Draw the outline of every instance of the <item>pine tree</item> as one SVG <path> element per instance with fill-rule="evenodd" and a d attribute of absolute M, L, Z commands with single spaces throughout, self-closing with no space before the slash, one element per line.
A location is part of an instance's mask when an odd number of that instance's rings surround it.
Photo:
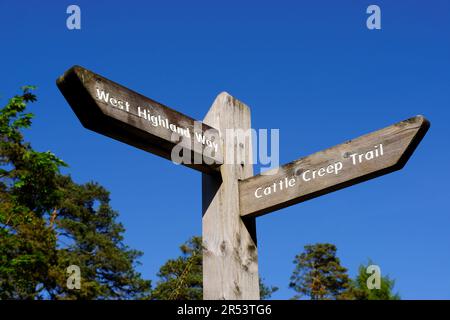
<path fill-rule="evenodd" d="M 358 270 L 358 274 L 354 280 L 353 280 L 349 289 L 345 296 L 346 299 L 361 300 L 399 300 L 400 298 L 399 293 L 393 293 L 393 289 L 396 282 L 388 276 L 380 276 L 380 288 L 375 288 L 369 289 L 367 284 L 368 280 L 372 275 L 366 271 L 369 265 L 375 265 L 370 259 L 366 265 L 360 265 Z"/>
<path fill-rule="evenodd" d="M 33 115 L 25 112 L 27 103 L 36 101 L 36 97 L 32 92 L 34 87 L 23 87 L 23 93 L 10 99 L 6 106 L 0 110 L 0 299 L 113 299 L 144 298 L 149 296 L 150 288 L 150 281 L 144 280 L 135 268 L 141 253 L 126 246 L 123 242 L 124 227 L 116 221 L 118 213 L 109 206 L 109 192 L 96 183 L 77 184 L 68 176 L 62 175 L 59 170 L 65 163 L 50 152 L 39 152 L 33 149 L 30 144 L 24 141 L 22 130 L 30 127 Z M 71 265 L 80 266 L 81 276 L 81 290 L 70 290 L 67 286 L 67 268 Z"/>
<path fill-rule="evenodd" d="M 169 259 L 160 269 L 157 275 L 159 279 L 155 288 L 152 293 L 152 298 L 159 300 L 199 300 L 203 299 L 202 275 L 202 242 L 201 237 L 194 236 L 180 246 L 181 255 L 174 259 Z"/>
<path fill-rule="evenodd" d="M 339 258 L 335 255 L 337 250 L 335 245 L 326 243 L 320 243 L 312 245 L 305 245 L 304 252 L 296 256 L 294 262 L 296 266 L 291 277 L 290 288 L 294 289 L 298 294 L 293 299 L 298 299 L 302 297 L 309 297 L 313 300 L 334 299 L 339 299 L 341 294 L 347 290 L 350 284 L 350 280 L 347 274 L 347 269 L 341 266 Z"/>

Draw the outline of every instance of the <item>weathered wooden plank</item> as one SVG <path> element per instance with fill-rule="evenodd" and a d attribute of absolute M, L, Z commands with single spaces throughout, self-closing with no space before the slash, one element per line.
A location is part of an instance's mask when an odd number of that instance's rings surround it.
<path fill-rule="evenodd" d="M 206 173 L 218 172 L 218 167 L 223 161 L 222 151 L 223 146 L 217 130 L 193 119 L 149 98 L 141 95 L 112 81 L 79 66 L 74 66 L 57 79 L 57 85 L 84 127 L 112 138 L 171 160 L 173 148 L 177 146 L 178 155 L 182 155 L 183 164 Z M 185 155 L 182 153 L 180 141 L 183 141 Z"/>
<path fill-rule="evenodd" d="M 253 216 L 259 216 L 334 191 L 401 169 L 406 163 L 429 128 L 429 123 L 423 116 L 417 116 L 380 130 L 300 159 L 268 172 L 241 181 L 239 185 L 240 193 L 240 209 L 242 217 Z"/>
<path fill-rule="evenodd" d="M 225 150 L 224 155 L 225 164 L 220 167 L 221 177 L 217 177 L 203 174 L 202 178 L 203 198 L 203 289 L 204 299 L 259 299 L 259 288 L 255 218 L 250 218 L 243 220 L 240 215 L 239 208 L 238 179 L 248 178 L 253 175 L 253 167 L 251 163 L 242 163 L 241 159 L 252 159 L 245 154 L 252 151 L 251 140 L 246 141 L 242 130 L 237 137 L 230 139 L 223 137 Z M 248 107 L 226 93 L 222 93 L 216 99 L 204 120 L 209 125 L 218 128 L 223 134 L 228 129 L 250 129 L 250 111 Z"/>

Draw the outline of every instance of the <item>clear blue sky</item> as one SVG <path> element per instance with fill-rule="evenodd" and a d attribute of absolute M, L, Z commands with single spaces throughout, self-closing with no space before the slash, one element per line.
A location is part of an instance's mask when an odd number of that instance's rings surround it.
<path fill-rule="evenodd" d="M 71 166 L 67 171 L 77 182 L 98 181 L 111 191 L 112 202 L 126 228 L 126 243 L 144 252 L 141 270 L 145 277 L 153 279 L 161 264 L 179 253 L 178 246 L 191 236 L 201 234 L 201 178 L 199 173 L 84 129 L 56 87 L 54 80 L 73 64 L 81 65 L 195 118 L 202 119 L 217 94 L 222 91 L 227 91 L 250 106 L 254 128 L 279 128 L 281 164 L 418 114 L 424 114 L 432 123 L 431 129 L 407 165 L 403 170 L 262 217 L 257 220 L 260 271 L 266 282 L 281 288 L 272 298 L 287 299 L 295 293 L 288 288 L 294 257 L 308 243 L 329 242 L 336 244 L 343 264 L 354 276 L 359 264 L 370 258 L 380 265 L 382 273 L 396 278 L 396 288 L 403 298 L 450 298 L 450 212 L 449 208 L 450 66 L 450 2 L 446 0 L 370 1 L 260 1 L 178 1 L 0 1 L 0 92 L 2 105 L 25 84 L 37 84 L 39 101 L 30 108 L 36 115 L 33 127 L 26 135 L 36 149 L 53 151 Z M 66 27 L 66 7 L 74 2 L 82 9 L 82 30 L 70 32 Z M 382 30 L 372 32 L 366 28 L 366 7 L 377 3 L 382 9 Z"/>

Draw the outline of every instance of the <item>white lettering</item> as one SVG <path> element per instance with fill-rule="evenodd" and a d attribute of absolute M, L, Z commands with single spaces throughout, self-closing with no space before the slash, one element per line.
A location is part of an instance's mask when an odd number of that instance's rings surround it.
<path fill-rule="evenodd" d="M 307 171 L 303 172 L 302 176 L 303 180 L 307 182 L 311 180 L 311 178 L 306 178 L 306 174 L 312 172 L 309 170 L 305 170 Z"/>
<path fill-rule="evenodd" d="M 96 89 L 97 93 L 97 95 L 98 99 L 103 100 L 107 103 L 108 103 L 109 99 L 109 93 L 105 93 L 105 91 L 101 91 L 98 89 Z"/>
<path fill-rule="evenodd" d="M 293 178 L 291 178 L 288 183 L 288 186 L 291 187 L 295 186 L 296 180 Z"/>
<path fill-rule="evenodd" d="M 328 174 L 334 173 L 337 175 L 342 170 L 343 166 L 342 162 L 339 161 L 326 167 L 322 167 L 318 169 L 314 170 L 306 170 L 302 173 L 302 177 L 303 181 L 308 182 L 317 179 L 317 178 L 326 176 Z"/>
<path fill-rule="evenodd" d="M 342 170 L 343 166 L 342 162 L 339 162 L 335 163 L 334 167 L 334 171 L 336 175 L 339 174 L 339 171 Z"/>
<path fill-rule="evenodd" d="M 378 144 L 380 145 L 374 146 L 374 149 L 360 154 L 356 153 L 350 155 L 351 161 L 352 159 L 352 164 L 355 165 L 360 164 L 365 161 L 370 161 L 384 155 L 383 144 Z"/>
<path fill-rule="evenodd" d="M 265 187 L 259 187 L 254 191 L 255 198 L 262 198 L 262 197 L 271 195 L 280 191 L 286 190 L 286 189 L 295 187 L 296 183 L 296 179 L 295 178 L 291 178 L 285 177 L 277 182 L 273 182 L 272 185 Z"/>
<path fill-rule="evenodd" d="M 147 110 L 145 109 L 141 110 L 140 106 L 139 108 L 138 106 L 138 116 L 143 118 L 146 119 L 147 119 Z"/>

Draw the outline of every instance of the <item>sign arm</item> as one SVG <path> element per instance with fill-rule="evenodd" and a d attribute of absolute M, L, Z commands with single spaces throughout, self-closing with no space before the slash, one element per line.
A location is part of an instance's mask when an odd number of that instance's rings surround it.
<path fill-rule="evenodd" d="M 422 116 L 417 116 L 393 125 L 297 160 L 278 168 L 239 182 L 240 194 L 240 209 L 242 217 L 253 216 L 259 216 L 274 211 L 362 182 L 396 171 L 403 168 L 426 133 L 430 125 L 429 121 Z"/>
<path fill-rule="evenodd" d="M 79 119 L 82 125 L 86 128 L 109 137 L 170 160 L 174 161 L 173 153 L 174 149 L 179 150 L 176 154 L 182 164 L 208 174 L 219 174 L 218 168 L 222 162 L 222 154 L 223 146 L 217 130 L 209 126 L 153 100 L 80 66 L 73 66 L 60 77 L 56 81 L 58 87 Z"/>

